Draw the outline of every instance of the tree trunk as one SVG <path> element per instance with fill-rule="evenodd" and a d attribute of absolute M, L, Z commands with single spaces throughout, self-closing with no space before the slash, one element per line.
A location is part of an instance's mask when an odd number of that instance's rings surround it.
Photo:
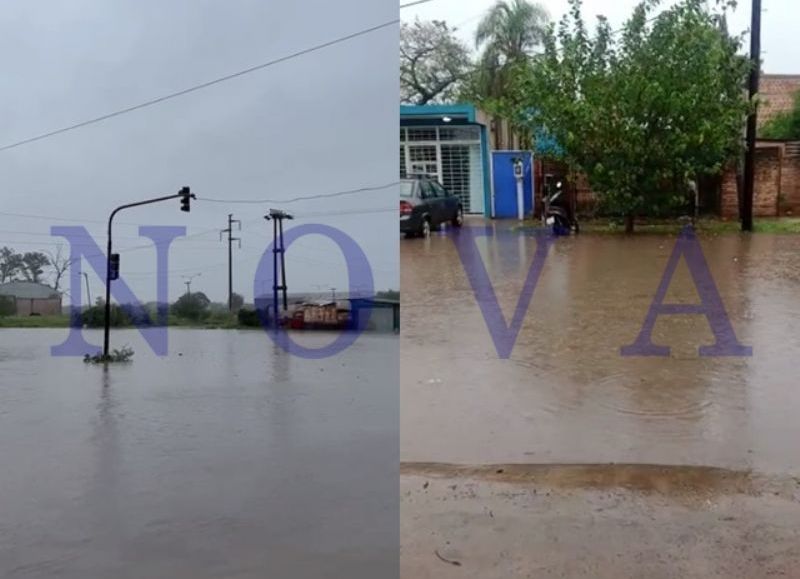
<path fill-rule="evenodd" d="M 625 234 L 632 234 L 634 231 L 634 216 L 631 212 L 625 216 Z"/>

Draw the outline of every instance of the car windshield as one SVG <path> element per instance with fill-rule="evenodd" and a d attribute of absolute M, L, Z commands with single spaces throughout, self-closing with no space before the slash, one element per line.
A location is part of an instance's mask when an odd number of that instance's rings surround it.
<path fill-rule="evenodd" d="M 414 181 L 401 181 L 400 186 L 400 197 L 410 198 L 413 197 L 414 189 Z"/>

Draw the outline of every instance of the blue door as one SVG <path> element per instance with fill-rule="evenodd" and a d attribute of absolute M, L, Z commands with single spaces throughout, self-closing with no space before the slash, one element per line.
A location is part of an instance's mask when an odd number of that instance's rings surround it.
<path fill-rule="evenodd" d="M 524 213 L 527 218 L 533 214 L 533 173 L 532 169 L 533 157 L 531 152 L 521 151 L 493 151 L 492 156 L 493 179 L 495 202 L 495 218 L 517 218 L 518 214 L 517 207 L 517 185 L 514 173 L 514 159 L 521 159 L 523 163 L 523 193 Z"/>

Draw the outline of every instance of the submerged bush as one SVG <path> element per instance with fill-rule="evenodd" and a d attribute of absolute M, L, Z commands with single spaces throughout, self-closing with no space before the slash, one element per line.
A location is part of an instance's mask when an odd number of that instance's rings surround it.
<path fill-rule="evenodd" d="M 99 352 L 93 356 L 88 354 L 84 355 L 84 362 L 96 364 L 103 363 L 121 363 L 130 362 L 134 354 L 134 350 L 128 346 L 126 346 L 121 349 L 113 349 L 109 355 L 105 356 Z"/>

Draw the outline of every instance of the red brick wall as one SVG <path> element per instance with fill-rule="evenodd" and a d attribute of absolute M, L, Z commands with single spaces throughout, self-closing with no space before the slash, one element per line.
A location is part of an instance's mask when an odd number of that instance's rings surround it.
<path fill-rule="evenodd" d="M 784 152 L 781 174 L 781 215 L 800 215 L 800 143 L 787 143 Z"/>
<path fill-rule="evenodd" d="M 793 96 L 795 92 L 800 91 L 800 75 L 762 75 L 760 80 L 759 93 L 761 101 L 758 119 L 760 125 L 762 125 L 775 116 L 777 113 L 791 110 L 793 103 Z"/>
<path fill-rule="evenodd" d="M 783 143 L 759 145 L 756 151 L 756 164 L 754 182 L 753 214 L 757 217 L 775 217 L 779 215 L 779 195 L 782 189 Z M 738 197 L 735 168 L 730 168 L 724 173 L 722 181 L 720 203 L 720 215 L 725 219 L 735 219 L 739 217 Z"/>

